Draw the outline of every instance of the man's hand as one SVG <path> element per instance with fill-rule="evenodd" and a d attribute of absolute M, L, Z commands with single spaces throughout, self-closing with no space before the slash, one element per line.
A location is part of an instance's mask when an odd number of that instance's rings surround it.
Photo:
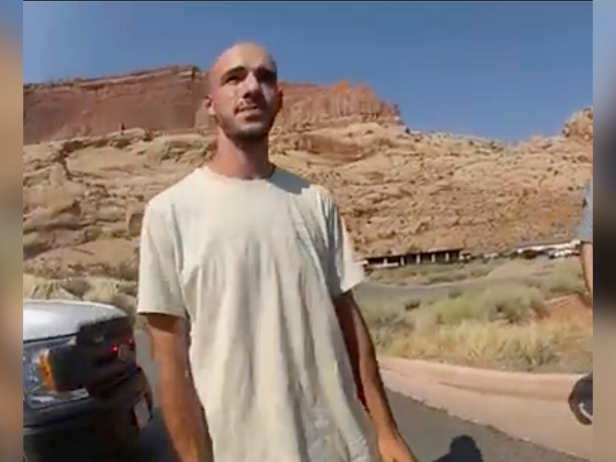
<path fill-rule="evenodd" d="M 400 434 L 396 432 L 397 433 L 391 433 L 384 435 L 378 437 L 378 446 L 383 462 L 417 462 L 417 460 L 412 453 L 409 447 Z"/>

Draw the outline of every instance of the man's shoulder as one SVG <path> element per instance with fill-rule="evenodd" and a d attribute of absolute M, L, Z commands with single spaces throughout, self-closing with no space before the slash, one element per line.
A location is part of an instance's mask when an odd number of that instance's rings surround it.
<path fill-rule="evenodd" d="M 165 215 L 171 213 L 175 209 L 183 204 L 187 203 L 187 199 L 194 196 L 194 191 L 197 171 L 193 171 L 175 183 L 158 193 L 149 200 L 146 206 L 146 210 L 159 215 Z"/>
<path fill-rule="evenodd" d="M 278 167 L 277 183 L 279 187 L 286 189 L 291 193 L 314 199 L 321 203 L 333 204 L 334 199 L 329 189 L 321 184 L 312 181 L 302 176 L 285 169 Z"/>

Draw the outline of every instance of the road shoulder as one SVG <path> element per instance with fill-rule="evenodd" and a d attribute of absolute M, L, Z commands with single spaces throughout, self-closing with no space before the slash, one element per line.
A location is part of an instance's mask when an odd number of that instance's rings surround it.
<path fill-rule="evenodd" d="M 456 386 L 452 381 L 446 384 L 430 378 L 429 374 L 412 375 L 412 367 L 402 368 L 400 361 L 386 361 L 381 370 L 386 386 L 393 391 L 418 401 L 432 408 L 445 411 L 450 415 L 469 421 L 494 428 L 510 436 L 577 457 L 592 461 L 593 436 L 592 427 L 583 426 L 576 420 L 568 406 L 566 395 L 560 401 L 557 394 L 564 389 L 561 383 L 553 386 L 551 400 L 545 396 L 533 397 L 529 395 L 516 396 L 500 393 L 491 393 L 486 389 L 468 388 Z M 461 381 L 459 370 L 455 369 Z M 399 367 L 391 366 L 397 362 Z M 500 375 L 501 380 L 507 376 Z"/>

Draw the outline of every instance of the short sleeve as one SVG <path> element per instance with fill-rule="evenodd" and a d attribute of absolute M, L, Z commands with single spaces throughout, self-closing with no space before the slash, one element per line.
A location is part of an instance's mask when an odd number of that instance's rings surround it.
<path fill-rule="evenodd" d="M 593 243 L 593 189 L 591 184 L 588 188 L 584 198 L 581 220 L 578 226 L 577 233 L 577 238 L 583 242 Z"/>
<path fill-rule="evenodd" d="M 328 198 L 326 201 L 326 213 L 328 232 L 328 266 L 327 270 L 328 286 L 332 297 L 336 297 L 345 293 L 353 289 L 364 280 L 364 273 L 363 266 L 355 260 L 352 242 L 346 228 L 344 221 L 339 212 L 338 208 L 332 199 Z"/>
<path fill-rule="evenodd" d="M 141 232 L 140 246 L 138 298 L 137 314 L 166 314 L 179 317 L 185 317 L 186 313 L 182 292 L 176 265 L 176 254 L 171 227 L 167 217 L 151 203 L 145 208 Z"/>

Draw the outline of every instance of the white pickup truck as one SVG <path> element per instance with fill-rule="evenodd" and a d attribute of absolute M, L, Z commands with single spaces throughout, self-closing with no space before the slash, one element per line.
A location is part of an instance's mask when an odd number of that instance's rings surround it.
<path fill-rule="evenodd" d="M 23 300 L 23 431 L 24 459 L 29 462 L 94 460 L 99 456 L 119 455 L 136 444 L 141 430 L 152 420 L 152 392 L 145 374 L 137 362 L 135 340 L 131 321 L 123 311 L 112 306 L 87 302 L 36 300 Z"/>

